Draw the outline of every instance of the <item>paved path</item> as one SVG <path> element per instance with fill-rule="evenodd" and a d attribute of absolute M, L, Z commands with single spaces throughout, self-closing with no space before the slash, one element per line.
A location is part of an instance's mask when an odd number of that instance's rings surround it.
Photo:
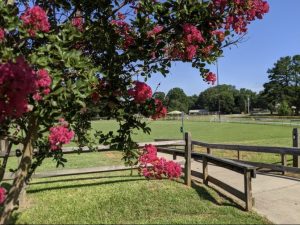
<path fill-rule="evenodd" d="M 257 174 L 256 178 L 252 180 L 253 197 L 255 198 L 255 203 L 254 210 L 267 218 L 272 222 L 276 224 L 300 224 L 300 179 L 288 178 L 280 176 L 261 174 Z M 223 168 L 212 165 L 208 165 L 209 176 L 210 175 L 244 192 L 244 180 L 243 175 Z M 192 161 L 192 170 L 198 171 L 202 173 L 202 163 L 198 162 Z M 171 155 L 159 153 L 165 157 L 171 159 Z M 183 157 L 178 157 L 178 161 L 182 161 Z"/>

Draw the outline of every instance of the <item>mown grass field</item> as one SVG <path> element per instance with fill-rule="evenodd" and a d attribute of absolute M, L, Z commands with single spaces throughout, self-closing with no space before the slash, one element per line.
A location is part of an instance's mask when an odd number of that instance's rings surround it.
<path fill-rule="evenodd" d="M 257 124 L 229 123 L 208 122 L 200 121 L 184 121 L 184 130 L 192 133 L 192 139 L 212 143 L 219 143 L 266 146 L 277 146 L 292 147 L 292 127 L 290 126 L 269 125 Z M 183 134 L 180 131 L 181 121 L 175 120 L 170 120 L 166 121 L 148 121 L 152 131 L 151 136 L 135 130 L 134 137 L 135 141 L 152 141 L 156 138 L 183 138 Z M 251 161 L 271 163 L 280 163 L 280 155 L 276 154 L 254 153 L 242 152 L 241 155 L 242 159 Z M 100 129 L 106 131 L 111 129 L 116 130 L 118 126 L 114 121 L 95 121 L 93 124 L 94 129 Z M 220 150 L 215 150 L 215 155 L 224 157 L 233 158 L 237 158 L 237 152 Z M 204 151 L 206 149 L 197 148 L 195 150 Z M 291 163 L 291 157 L 288 157 L 288 163 Z"/>
<path fill-rule="evenodd" d="M 221 223 L 228 224 L 265 224 L 270 222 L 254 213 L 248 213 L 241 210 L 233 203 L 221 197 L 215 192 L 200 185 L 193 188 L 188 188 L 183 185 L 182 181 L 174 182 L 166 180 L 158 181 L 148 181 L 134 173 L 132 177 L 128 171 L 124 172 L 106 173 L 58 178 L 34 179 L 28 188 L 27 205 L 15 214 L 12 223 L 23 224 L 75 224 L 133 224 L 217 224 Z M 224 143 L 235 143 L 251 145 L 292 146 L 291 127 L 265 125 L 185 121 L 184 129 L 192 133 L 193 139 L 207 142 Z M 101 153 L 93 153 L 66 155 L 68 162 L 65 168 L 76 168 L 115 165 L 122 164 L 120 152 L 103 152 Z M 135 141 L 151 141 L 156 138 L 182 138 L 180 131 L 180 121 L 148 121 L 153 132 L 149 136 L 138 131 L 134 132 Z M 267 154 L 253 154 L 243 153 L 243 158 L 251 160 L 273 162 L 279 161 L 279 156 Z M 104 131 L 117 130 L 117 123 L 110 121 L 95 121 L 93 125 L 94 129 L 100 129 Z M 44 171 L 55 170 L 55 164 L 51 159 L 47 159 L 37 171 Z M 18 160 L 11 157 L 9 167 L 14 167 Z M 236 157 L 234 152 L 224 156 L 231 157 Z M 215 154 L 224 155 L 220 150 Z"/>
<path fill-rule="evenodd" d="M 12 223 L 23 224 L 222 224 L 268 224 L 269 222 L 265 219 L 252 212 L 246 212 L 240 209 L 234 204 L 221 197 L 214 191 L 201 185 L 193 188 L 189 188 L 183 185 L 181 181 L 157 180 L 148 181 L 134 173 L 133 176 L 129 176 L 129 172 L 116 172 L 112 173 L 94 175 L 63 178 L 41 179 L 32 182 L 27 191 L 27 205 L 14 215 Z"/>

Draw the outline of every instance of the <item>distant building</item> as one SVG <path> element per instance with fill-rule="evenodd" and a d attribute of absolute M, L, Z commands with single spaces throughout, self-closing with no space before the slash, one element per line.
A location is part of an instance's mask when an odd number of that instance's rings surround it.
<path fill-rule="evenodd" d="M 189 110 L 189 115 L 209 115 L 209 111 L 205 109 L 197 109 L 193 110 Z"/>

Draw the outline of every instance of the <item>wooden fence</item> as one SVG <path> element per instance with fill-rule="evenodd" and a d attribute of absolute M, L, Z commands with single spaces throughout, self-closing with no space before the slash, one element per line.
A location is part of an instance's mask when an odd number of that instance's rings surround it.
<path fill-rule="evenodd" d="M 196 141 L 192 141 L 190 133 L 185 133 L 185 140 L 178 140 L 160 139 L 159 141 L 143 143 L 139 143 L 138 146 L 142 147 L 148 144 L 152 144 L 158 146 L 158 151 L 170 154 L 172 154 L 174 160 L 178 156 L 182 156 L 185 158 L 185 162 L 183 170 L 184 174 L 184 181 L 186 185 L 191 186 L 192 176 L 203 179 L 203 183 L 207 185 L 211 183 L 221 188 L 245 202 L 245 210 L 251 210 L 253 201 L 252 194 L 252 188 L 251 179 L 256 177 L 256 168 L 268 168 L 285 173 L 300 173 L 299 163 L 300 151 L 298 147 L 298 129 L 293 129 L 293 147 L 280 147 L 258 146 L 235 145 L 223 144 L 215 144 Z M 213 155 L 213 149 L 228 151 L 238 151 L 255 152 L 273 154 L 281 154 L 282 158 L 282 165 L 278 165 L 256 162 L 248 162 L 240 160 L 240 154 L 238 154 L 238 161 L 220 158 Z M 244 175 L 244 193 L 215 178 L 208 174 L 208 163 L 216 165 L 240 173 Z M 94 173 L 118 171 L 135 169 L 138 167 L 110 166 L 108 167 L 98 167 L 90 168 L 74 169 L 42 173 L 36 173 L 33 177 L 41 178 L 44 177 L 53 177 L 75 175 Z M 74 147 L 67 147 L 63 149 L 64 154 L 85 153 L 94 152 L 88 148 L 79 149 Z M 203 165 L 203 170 L 202 174 L 196 171 L 192 171 L 191 166 L 192 159 L 202 161 Z M 16 151 L 8 154 L 4 151 L 0 151 L 0 158 L 16 157 Z M 206 147 L 207 151 L 207 154 L 199 153 L 192 150 L 196 146 Z M 101 152 L 107 151 L 111 151 L 110 146 L 99 145 L 95 150 Z M 293 167 L 288 167 L 286 161 L 286 155 L 293 155 Z M 13 176 L 9 176 L 5 175 L 4 179 L 13 179 Z M 182 149 L 176 149 L 177 145 Z M 7 148 L 1 146 L 2 150 Z M 34 153 L 35 155 L 38 151 L 36 149 Z"/>

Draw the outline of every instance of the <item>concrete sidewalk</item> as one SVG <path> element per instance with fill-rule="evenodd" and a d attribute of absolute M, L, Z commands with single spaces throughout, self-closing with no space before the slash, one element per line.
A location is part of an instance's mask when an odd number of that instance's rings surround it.
<path fill-rule="evenodd" d="M 276 224 L 300 224 L 300 179 L 264 174 L 257 174 L 256 178 L 252 180 L 252 184 L 253 196 L 255 200 L 254 210 L 258 213 L 264 216 L 272 222 Z M 210 175 L 239 190 L 244 192 L 244 180 L 243 175 L 223 168 L 212 165 L 208 165 L 209 176 Z M 192 160 L 192 170 L 198 171 L 202 173 L 202 162 L 197 162 Z M 166 157 L 164 158 L 172 159 L 171 155 L 159 153 L 159 155 Z M 183 157 L 178 157 L 178 161 L 182 161 Z"/>

